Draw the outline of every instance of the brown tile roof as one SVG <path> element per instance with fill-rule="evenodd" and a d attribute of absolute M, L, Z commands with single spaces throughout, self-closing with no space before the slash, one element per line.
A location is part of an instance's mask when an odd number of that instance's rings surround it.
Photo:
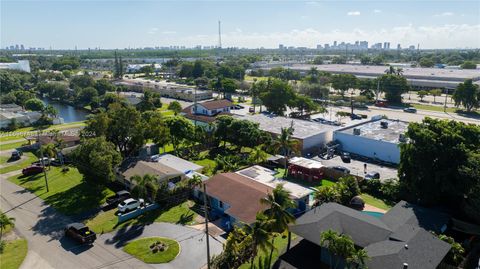
<path fill-rule="evenodd" d="M 154 162 L 138 161 L 131 167 L 130 167 L 121 174 L 128 180 L 135 175 L 143 176 L 147 174 L 155 175 L 160 180 L 171 178 L 177 176 L 182 175 L 183 173 L 172 168 L 168 166 L 162 164 L 158 162 Z"/>
<path fill-rule="evenodd" d="M 230 101 L 226 99 L 222 99 L 218 100 L 215 100 L 198 103 L 209 110 L 217 109 L 220 108 L 229 107 L 233 105 L 234 104 Z"/>
<path fill-rule="evenodd" d="M 216 198 L 229 205 L 230 207 L 224 212 L 231 215 L 240 221 L 247 223 L 251 223 L 255 221 L 257 212 L 264 210 L 265 206 L 260 203 L 260 199 L 266 196 L 270 192 L 272 192 L 273 188 L 257 182 L 241 175 L 234 173 L 222 173 L 214 176 L 206 181 L 207 194 Z"/>
<path fill-rule="evenodd" d="M 61 136 L 57 137 L 65 143 L 76 142 L 80 142 L 80 137 L 78 136 L 73 136 L 59 135 Z M 54 137 L 52 136 L 40 136 L 39 138 L 38 136 L 38 141 L 43 145 L 51 143 L 54 143 Z"/>

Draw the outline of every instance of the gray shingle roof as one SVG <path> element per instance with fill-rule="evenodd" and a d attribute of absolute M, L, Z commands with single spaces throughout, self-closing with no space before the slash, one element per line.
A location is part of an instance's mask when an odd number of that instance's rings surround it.
<path fill-rule="evenodd" d="M 410 224 L 418 226 L 430 231 L 433 231 L 439 233 L 441 232 L 443 226 L 448 223 L 449 219 L 448 214 L 443 213 L 439 211 L 433 210 L 409 203 L 404 201 L 400 201 L 383 216 L 382 216 L 381 220 L 389 226 L 392 230 L 396 230 L 401 226 L 405 224 Z"/>
<path fill-rule="evenodd" d="M 321 233 L 330 229 L 342 234 L 350 235 L 357 246 L 364 247 L 370 258 L 367 263 L 368 268 L 389 269 L 402 269 L 405 262 L 409 269 L 423 269 L 436 268 L 441 262 L 450 249 L 450 245 L 442 241 L 425 229 L 431 227 L 435 228 L 441 225 L 448 215 L 401 201 L 381 218 L 377 218 L 335 203 L 326 203 L 306 213 L 297 220 L 296 224 L 289 227 L 292 232 L 319 246 Z"/>
<path fill-rule="evenodd" d="M 296 224 L 291 227 L 292 232 L 316 244 L 320 244 L 320 237 L 321 233 L 330 229 L 342 234 L 349 234 L 358 246 L 364 247 L 370 244 L 381 240 L 385 240 L 392 232 L 388 226 L 383 223 L 380 219 L 374 217 L 336 203 L 326 203 L 305 213 L 302 217 L 297 220 Z"/>

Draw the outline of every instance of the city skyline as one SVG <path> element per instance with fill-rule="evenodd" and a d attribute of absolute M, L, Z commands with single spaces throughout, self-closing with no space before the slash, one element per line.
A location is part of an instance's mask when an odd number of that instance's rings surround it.
<path fill-rule="evenodd" d="M 269 1 L 251 1 L 244 3 L 233 1 L 143 1 L 132 3 L 124 1 L 7 1 L 1 1 L 2 9 L 1 48 L 16 44 L 23 44 L 27 47 L 39 47 L 59 49 L 72 49 L 76 46 L 80 49 L 95 48 L 99 47 L 104 49 L 174 46 L 214 46 L 218 44 L 217 22 L 222 20 L 222 47 L 256 48 L 278 48 L 279 43 L 287 46 L 315 48 L 319 44 L 331 43 L 335 41 L 353 43 L 357 40 L 365 40 L 372 44 L 379 42 L 391 42 L 393 50 L 398 43 L 405 47 L 421 43 L 421 48 L 430 49 L 459 48 L 480 48 L 480 3 L 476 1 L 391 1 L 387 2 L 365 1 L 341 1 L 337 2 L 321 1 L 304 1 L 300 2 L 286 1 L 277 2 Z M 54 10 L 54 16 L 44 16 Z"/>

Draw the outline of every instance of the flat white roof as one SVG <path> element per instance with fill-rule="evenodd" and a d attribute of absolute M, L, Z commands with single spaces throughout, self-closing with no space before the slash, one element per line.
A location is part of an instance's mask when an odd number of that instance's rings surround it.
<path fill-rule="evenodd" d="M 303 139 L 319 134 L 333 131 L 339 129 L 340 127 L 310 121 L 284 117 L 280 116 L 273 116 L 261 114 L 257 114 L 253 115 L 248 114 L 246 115 L 234 115 L 239 119 L 245 119 L 254 122 L 259 123 L 261 129 L 268 132 L 276 134 L 281 134 L 281 128 L 286 128 L 290 127 L 293 121 L 293 126 L 294 130 L 293 137 L 299 139 Z"/>
<path fill-rule="evenodd" d="M 317 169 L 323 167 L 322 163 L 318 161 L 301 157 L 294 157 L 290 159 L 289 158 L 289 163 L 295 164 L 295 165 L 303 167 L 310 169 Z"/>
<path fill-rule="evenodd" d="M 302 186 L 298 184 L 287 181 L 279 178 L 275 178 L 274 176 L 276 172 L 267 168 L 257 165 L 235 172 L 238 174 L 246 177 L 268 186 L 274 188 L 279 184 L 283 184 L 284 189 L 288 190 L 290 192 L 291 196 L 297 199 L 302 198 L 311 194 L 313 190 Z"/>
<path fill-rule="evenodd" d="M 159 155 L 157 161 L 158 162 L 164 165 L 172 168 L 180 172 L 186 173 L 190 171 L 198 171 L 202 169 L 203 167 L 194 163 L 175 156 L 170 154 L 162 154 L 164 155 Z"/>

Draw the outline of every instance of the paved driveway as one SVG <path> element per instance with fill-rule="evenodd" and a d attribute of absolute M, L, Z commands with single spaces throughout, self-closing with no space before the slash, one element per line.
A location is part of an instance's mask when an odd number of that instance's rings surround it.
<path fill-rule="evenodd" d="M 167 223 L 154 223 L 147 226 L 141 227 L 132 227 L 128 229 L 121 229 L 113 233 L 102 235 L 100 239 L 107 245 L 113 245 L 116 247 L 122 247 L 130 240 L 157 236 L 170 238 L 179 242 L 180 246 L 180 252 L 176 259 L 166 264 L 152 264 L 153 267 L 161 269 L 172 269 L 176 268 L 189 269 L 196 269 L 200 268 L 207 263 L 206 240 L 205 232 L 199 230 L 184 226 Z M 210 236 L 210 255 L 217 255 L 221 253 L 223 239 Z"/>
<path fill-rule="evenodd" d="M 135 227 L 109 234 L 100 235 L 92 247 L 81 246 L 63 237 L 63 227 L 72 221 L 69 217 L 65 216 L 46 204 L 38 197 L 22 188 L 8 181 L 1 174 L 0 185 L 0 208 L 10 216 L 15 218 L 15 232 L 28 240 L 28 254 L 20 269 L 51 268 L 67 269 L 85 268 L 201 268 L 206 262 L 206 251 L 203 232 L 186 227 L 170 224 L 154 224 L 142 227 Z M 166 265 L 147 265 L 121 250 L 122 246 L 130 239 L 148 236 L 163 236 L 173 238 L 180 242 L 182 251 L 175 261 Z M 221 243 L 211 238 L 213 254 L 218 254 L 221 250 Z"/>

